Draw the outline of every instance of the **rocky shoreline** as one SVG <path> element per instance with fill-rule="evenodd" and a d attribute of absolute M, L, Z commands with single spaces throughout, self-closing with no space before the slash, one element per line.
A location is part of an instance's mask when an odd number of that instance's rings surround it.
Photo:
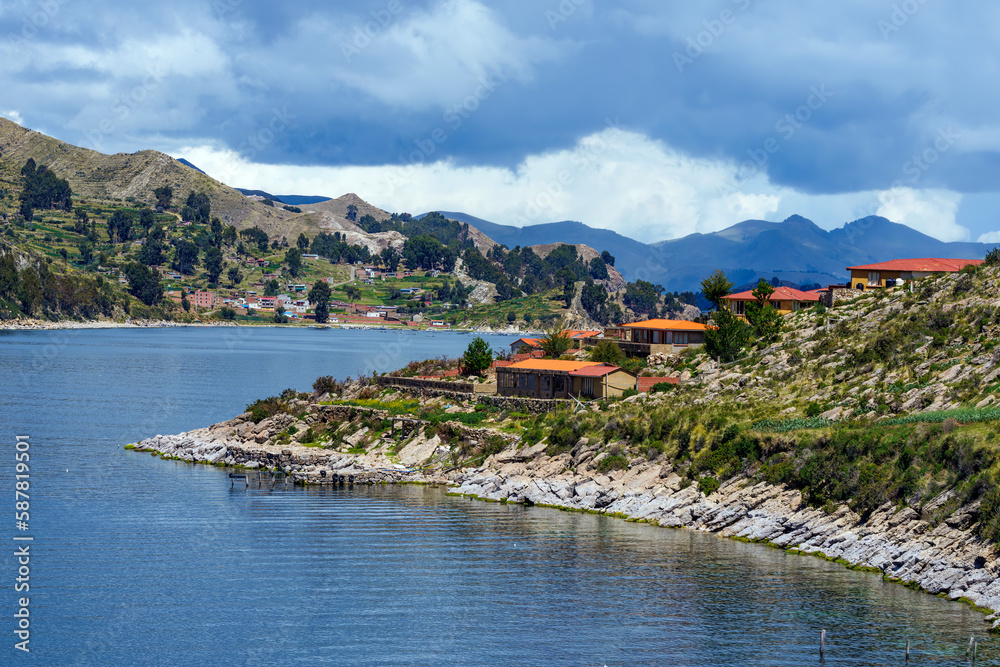
<path fill-rule="evenodd" d="M 170 458 L 252 470 L 282 470 L 297 484 L 327 484 L 350 480 L 358 484 L 413 483 L 448 485 L 450 493 L 490 501 L 520 503 L 604 514 L 660 526 L 698 530 L 837 561 L 849 567 L 883 573 L 884 578 L 989 610 L 1000 610 L 1000 558 L 995 547 L 975 537 L 969 528 L 975 521 L 978 502 L 957 509 L 938 525 L 932 525 L 912 509 L 887 504 L 864 519 L 843 505 L 830 512 L 804 504 L 799 491 L 737 476 L 707 496 L 668 464 L 640 460 L 626 470 L 601 471 L 600 461 L 609 455 L 583 437 L 570 452 L 549 457 L 543 443 L 529 447 L 509 438 L 508 446 L 473 468 L 455 468 L 449 456 L 450 448 L 437 433 L 430 435 L 419 425 L 406 434 L 376 433 L 364 420 L 387 418 L 377 410 L 311 404 L 302 419 L 283 414 L 254 423 L 247 412 L 230 421 L 176 435 L 158 435 L 128 447 Z M 276 434 L 292 430 L 287 427 L 339 422 L 344 452 L 295 442 L 275 442 Z M 502 435 L 449 422 L 464 437 L 473 441 Z M 946 504 L 952 497 L 948 490 L 930 503 L 929 510 Z M 1000 629 L 1000 615 L 989 615 L 994 630 Z"/>

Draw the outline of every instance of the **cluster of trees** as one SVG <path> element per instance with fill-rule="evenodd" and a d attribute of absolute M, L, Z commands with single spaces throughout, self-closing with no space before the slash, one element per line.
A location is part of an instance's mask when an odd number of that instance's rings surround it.
<path fill-rule="evenodd" d="M 324 232 L 319 234 L 310 242 L 309 247 L 312 253 L 325 257 L 334 263 L 344 262 L 348 263 L 367 262 L 372 260 L 371 254 L 367 247 L 360 245 L 351 245 L 346 242 L 346 238 L 342 236 L 340 232 L 336 232 L 332 235 Z"/>
<path fill-rule="evenodd" d="M 204 192 L 198 193 L 191 191 L 188 196 L 184 206 L 181 210 L 181 215 L 184 220 L 202 224 L 209 224 L 211 217 L 211 203 L 209 197 Z"/>
<path fill-rule="evenodd" d="M 31 220 L 35 209 L 51 209 L 55 208 L 67 211 L 72 211 L 72 191 L 67 180 L 60 178 L 45 165 L 36 166 L 35 160 L 29 158 L 21 169 L 22 183 L 22 191 L 20 195 L 20 213 L 25 220 Z"/>
<path fill-rule="evenodd" d="M 269 237 L 263 230 L 255 226 L 250 228 L 244 229 L 238 232 L 239 237 L 249 242 L 257 245 L 259 251 L 266 252 L 269 246 Z"/>
<path fill-rule="evenodd" d="M 408 267 L 412 269 L 436 269 L 446 272 L 453 271 L 458 255 L 456 247 L 443 245 L 436 237 L 428 234 L 423 234 L 408 238 L 404 245 L 402 257 L 406 262 Z"/>
<path fill-rule="evenodd" d="M 581 291 L 581 304 L 586 313 L 595 321 L 601 324 L 611 324 L 622 320 L 623 314 L 619 305 L 609 300 L 607 291 L 604 286 L 589 279 Z"/>
<path fill-rule="evenodd" d="M 378 221 L 371 215 L 363 215 L 357 224 L 367 233 L 375 233 L 391 231 L 396 231 L 410 238 L 427 235 L 435 238 L 443 245 L 465 247 L 471 243 L 469 236 L 469 225 L 452 220 L 446 218 L 438 212 L 433 212 L 419 219 L 412 218 L 409 214 L 393 214 L 390 219 Z"/>
<path fill-rule="evenodd" d="M 13 256 L 8 253 L 0 257 L 0 301 L 4 305 L 3 312 L 12 317 L 20 314 L 37 317 L 54 316 L 74 316 L 90 318 L 111 315 L 115 304 L 115 295 L 112 285 L 99 276 L 92 278 L 88 276 L 56 273 L 44 262 L 28 266 L 18 271 Z"/>
<path fill-rule="evenodd" d="M 755 299 L 747 304 L 745 311 L 746 322 L 733 314 L 723 299 L 727 295 L 732 291 L 733 285 L 722 271 L 717 271 L 701 282 L 704 295 L 714 305 L 713 327 L 706 331 L 706 348 L 710 355 L 727 362 L 737 360 L 745 347 L 755 341 L 764 346 L 777 340 L 781 327 L 781 315 L 769 300 L 774 291 L 774 287 L 762 277 L 752 293 Z"/>
<path fill-rule="evenodd" d="M 528 247 L 519 247 L 509 250 L 502 246 L 494 246 L 485 257 L 474 247 L 466 249 L 463 255 L 463 262 L 465 269 L 471 277 L 495 283 L 497 287 L 497 299 L 502 301 L 518 297 L 524 293 L 529 295 L 557 288 L 563 288 L 563 298 L 568 306 L 575 295 L 574 285 L 577 281 L 606 279 L 608 275 L 606 259 L 594 257 L 590 262 L 584 262 L 573 245 L 560 244 L 543 259 Z M 614 257 L 605 253 L 607 258 L 613 263 Z"/>

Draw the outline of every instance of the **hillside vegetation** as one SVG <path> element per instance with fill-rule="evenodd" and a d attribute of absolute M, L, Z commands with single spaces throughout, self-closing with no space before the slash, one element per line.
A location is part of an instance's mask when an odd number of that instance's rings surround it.
<path fill-rule="evenodd" d="M 832 512 L 845 503 L 864 518 L 882 507 L 906 507 L 933 524 L 945 521 L 952 527 L 969 528 L 985 540 L 1000 541 L 1000 268 L 991 265 L 918 282 L 913 291 L 872 291 L 828 311 L 820 307 L 785 317 L 779 342 L 722 367 L 702 350 L 686 352 L 657 370 L 682 378 L 681 385 L 660 384 L 654 392 L 608 401 L 593 401 L 575 413 L 569 404 L 539 416 L 466 404 L 460 408 L 481 413 L 481 424 L 520 438 L 523 447 L 544 443 L 549 455 L 566 454 L 567 469 L 604 474 L 645 461 L 660 461 L 709 495 L 729 478 L 742 477 L 800 489 L 805 502 Z M 482 448 L 455 441 L 451 446 L 457 460 L 482 461 Z M 378 393 L 369 388 L 365 395 L 373 406 L 399 399 L 394 389 Z"/>

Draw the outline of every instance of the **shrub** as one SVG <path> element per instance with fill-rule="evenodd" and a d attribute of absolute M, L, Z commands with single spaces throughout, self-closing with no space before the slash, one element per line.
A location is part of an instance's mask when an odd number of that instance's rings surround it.
<path fill-rule="evenodd" d="M 649 389 L 649 393 L 654 393 L 668 391 L 679 385 L 673 383 L 665 382 L 657 382 Z"/>
<path fill-rule="evenodd" d="M 720 486 L 720 482 L 715 477 L 707 476 L 701 478 L 699 481 L 699 488 L 702 493 L 707 496 L 717 491 Z"/>
<path fill-rule="evenodd" d="M 598 472 L 605 473 L 614 470 L 626 470 L 628 467 L 628 460 L 622 453 L 613 453 L 598 462 L 597 467 Z"/>
<path fill-rule="evenodd" d="M 589 356 L 592 361 L 620 365 L 625 361 L 625 355 L 621 348 L 614 342 L 610 340 L 603 340 L 598 343 L 592 348 Z"/>
<path fill-rule="evenodd" d="M 250 418 L 254 423 L 258 423 L 277 414 L 289 412 L 287 404 L 278 397 L 271 397 L 260 399 L 246 406 L 246 411 L 250 413 Z"/>
<path fill-rule="evenodd" d="M 817 417 L 824 411 L 822 406 L 817 402 L 813 401 L 808 404 L 805 411 L 806 416 L 810 418 Z"/>
<path fill-rule="evenodd" d="M 219 309 L 219 315 L 222 319 L 232 321 L 236 316 L 236 311 L 229 307 L 225 306 Z"/>
<path fill-rule="evenodd" d="M 622 394 L 622 398 L 628 398 L 636 395 L 640 392 L 633 388 L 627 388 Z"/>
<path fill-rule="evenodd" d="M 318 377 L 314 382 L 313 387 L 314 395 L 319 396 L 328 393 L 337 393 L 341 385 L 330 375 Z"/>

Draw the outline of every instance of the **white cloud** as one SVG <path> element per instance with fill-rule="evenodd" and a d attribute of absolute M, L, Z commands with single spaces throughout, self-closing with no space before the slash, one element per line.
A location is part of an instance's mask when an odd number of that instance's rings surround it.
<path fill-rule="evenodd" d="M 14 110 L 10 110 L 6 111 L 0 111 L 0 116 L 4 117 L 20 125 L 24 126 L 24 121 L 21 115 L 18 111 Z"/>
<path fill-rule="evenodd" d="M 956 223 L 956 215 L 962 199 L 961 193 L 937 189 L 919 190 L 908 188 L 895 188 L 878 193 L 881 205 L 876 213 L 894 222 L 907 225 L 921 232 L 944 241 L 968 241 L 970 236 L 968 229 Z"/>
<path fill-rule="evenodd" d="M 982 243 L 1000 243 L 1000 231 L 993 231 L 982 234 L 978 237 L 977 242 Z"/>
<path fill-rule="evenodd" d="M 213 146 L 184 147 L 171 153 L 186 158 L 229 185 L 261 189 L 278 194 L 323 194 L 334 197 L 351 191 L 388 211 L 416 213 L 433 210 L 461 211 L 501 224 L 523 225 L 573 219 L 647 242 L 721 230 L 745 219 L 781 219 L 796 212 L 829 229 L 876 211 L 850 216 L 866 202 L 879 201 L 877 213 L 943 240 L 965 240 L 970 232 L 954 222 L 961 195 L 947 191 L 902 189 L 883 193 L 862 192 L 839 195 L 812 195 L 772 185 L 762 172 L 740 181 L 738 164 L 722 160 L 694 158 L 640 134 L 612 127 L 584 138 L 571 148 L 529 156 L 514 169 L 488 166 L 459 166 L 447 161 L 409 165 L 310 167 L 250 163 L 233 151 Z"/>
<path fill-rule="evenodd" d="M 534 37 L 519 37 L 503 26 L 493 11 L 475 0 L 442 0 L 429 10 L 402 14 L 383 28 L 370 17 L 361 17 L 356 24 L 335 24 L 315 17 L 301 23 L 294 37 L 295 41 L 322 45 L 329 74 L 337 83 L 363 92 L 386 104 L 418 109 L 459 104 L 471 95 L 482 95 L 477 90 L 485 81 L 492 88 L 510 78 L 523 82 L 532 79 L 534 63 L 556 58 L 560 49 L 551 40 Z"/>

